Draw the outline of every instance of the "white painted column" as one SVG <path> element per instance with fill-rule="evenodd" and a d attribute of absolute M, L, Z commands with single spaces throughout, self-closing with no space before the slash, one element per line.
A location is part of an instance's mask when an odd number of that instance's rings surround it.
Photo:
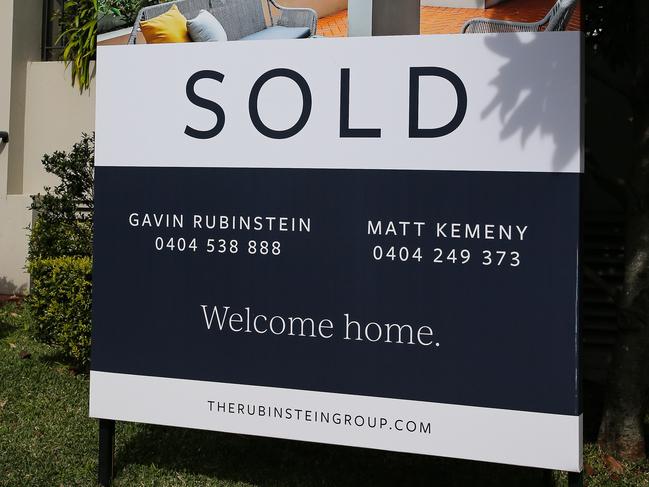
<path fill-rule="evenodd" d="M 348 0 L 348 37 L 355 37 L 372 36 L 372 14 L 373 0 Z"/>

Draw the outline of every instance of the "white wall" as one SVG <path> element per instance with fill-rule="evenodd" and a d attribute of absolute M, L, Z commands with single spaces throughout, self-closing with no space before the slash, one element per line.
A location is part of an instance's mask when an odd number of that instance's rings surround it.
<path fill-rule="evenodd" d="M 23 174 L 23 160 L 25 117 L 26 89 L 27 66 L 30 61 L 39 61 L 41 54 L 41 21 L 43 4 L 41 0 L 14 0 L 12 58 L 10 118 L 10 132 L 11 140 L 8 146 L 9 154 L 9 166 L 7 186 L 7 194 L 22 194 Z"/>
<path fill-rule="evenodd" d="M 23 194 L 36 194 L 43 191 L 43 186 L 56 183 L 56 179 L 44 171 L 41 161 L 44 154 L 49 154 L 57 150 L 69 150 L 75 142 L 80 140 L 82 132 L 91 133 L 94 129 L 94 82 L 89 91 L 80 94 L 78 88 L 72 86 L 69 72 L 65 70 L 63 63 L 55 62 L 31 62 L 27 68 L 27 96 L 25 108 L 25 132 Z"/>
<path fill-rule="evenodd" d="M 26 227 L 31 223 L 31 212 L 27 209 L 30 203 L 30 197 L 21 195 L 10 195 L 0 199 L 0 294 L 24 294 L 28 289 L 29 276 L 24 269 L 26 259 L 28 238 Z"/>

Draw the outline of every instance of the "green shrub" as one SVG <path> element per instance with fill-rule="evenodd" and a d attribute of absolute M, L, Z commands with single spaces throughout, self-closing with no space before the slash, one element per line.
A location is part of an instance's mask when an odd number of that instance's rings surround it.
<path fill-rule="evenodd" d="M 44 194 L 33 197 L 31 208 L 37 216 L 36 224 L 32 227 L 30 236 L 28 260 L 66 256 L 92 256 L 92 218 L 94 206 L 94 135 L 83 134 L 81 141 L 75 144 L 70 152 L 57 151 L 50 155 L 45 155 L 42 162 L 47 172 L 58 177 L 60 183 L 53 188 L 47 187 Z"/>
<path fill-rule="evenodd" d="M 76 222 L 70 223 L 62 222 L 54 223 L 38 218 L 31 228 L 29 247 L 29 255 L 30 261 L 45 258 L 53 258 L 63 256 L 89 256 L 91 252 L 92 238 L 92 226 L 90 222 Z"/>
<path fill-rule="evenodd" d="M 48 259 L 37 259 L 30 262 L 28 267 L 32 281 L 31 292 L 27 300 L 32 319 L 29 330 L 34 337 L 43 342 L 59 347 L 65 356 L 81 367 L 89 364 L 90 354 L 91 322 L 92 260 L 88 257 L 59 257 Z"/>
<path fill-rule="evenodd" d="M 43 161 L 46 171 L 59 177 L 59 184 L 52 188 L 45 188 L 45 194 L 34 197 L 31 208 L 36 213 L 36 219 L 30 233 L 27 268 L 31 276 L 31 287 L 27 302 L 31 320 L 28 330 L 34 338 L 42 342 L 59 347 L 67 359 L 81 366 L 87 365 L 90 353 L 92 269 L 91 265 L 94 198 L 94 136 L 83 134 L 81 141 L 74 145 L 70 152 L 57 151 L 50 155 L 45 155 Z"/>

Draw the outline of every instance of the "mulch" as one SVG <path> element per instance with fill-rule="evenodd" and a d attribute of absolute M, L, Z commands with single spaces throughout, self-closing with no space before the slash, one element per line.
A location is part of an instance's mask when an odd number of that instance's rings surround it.
<path fill-rule="evenodd" d="M 1 306 L 6 303 L 11 302 L 21 302 L 24 298 L 24 296 L 20 295 L 12 295 L 0 294 L 0 306 Z"/>

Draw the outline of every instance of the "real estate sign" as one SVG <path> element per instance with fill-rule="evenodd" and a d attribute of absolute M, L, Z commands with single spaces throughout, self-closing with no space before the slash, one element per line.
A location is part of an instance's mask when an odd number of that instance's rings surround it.
<path fill-rule="evenodd" d="M 90 415 L 97 417 L 578 471 L 581 467 L 581 412 L 579 388 L 579 191 L 582 168 L 580 97 L 580 33 L 455 35 L 112 47 L 100 48 L 98 56 L 94 300 Z"/>

